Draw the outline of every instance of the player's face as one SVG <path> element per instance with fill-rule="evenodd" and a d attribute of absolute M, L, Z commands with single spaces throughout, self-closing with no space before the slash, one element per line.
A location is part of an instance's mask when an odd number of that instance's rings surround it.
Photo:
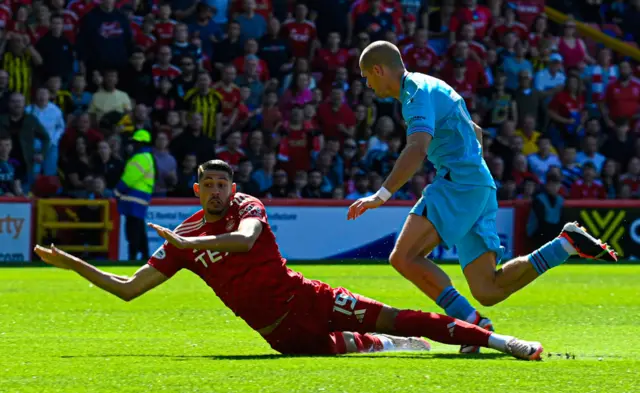
<path fill-rule="evenodd" d="M 391 96 L 388 87 L 387 89 L 386 77 L 387 73 L 386 73 L 384 68 L 375 64 L 371 69 L 367 70 L 362 69 L 362 65 L 361 68 L 362 72 L 361 73 L 362 77 L 366 79 L 366 85 L 373 90 L 378 97 L 385 98 Z"/>
<path fill-rule="evenodd" d="M 217 216 L 224 214 L 228 207 L 231 196 L 235 194 L 236 188 L 235 184 L 226 172 L 211 170 L 205 170 L 199 180 L 199 183 L 194 184 L 194 193 L 199 197 L 202 207 L 208 215 Z"/>

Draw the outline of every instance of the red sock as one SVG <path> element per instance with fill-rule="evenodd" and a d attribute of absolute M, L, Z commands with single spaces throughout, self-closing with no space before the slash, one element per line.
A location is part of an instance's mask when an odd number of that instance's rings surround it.
<path fill-rule="evenodd" d="M 408 310 L 403 310 L 398 313 L 395 322 L 395 333 L 401 336 L 410 337 L 425 337 L 438 342 L 446 344 L 488 346 L 488 340 L 491 332 L 463 321 L 439 314 Z"/>
<path fill-rule="evenodd" d="M 362 334 L 353 332 L 344 332 L 347 333 L 347 337 L 352 336 L 357 350 L 357 352 L 377 352 L 383 350 L 383 345 L 379 338 L 369 334 Z M 334 334 L 335 347 L 334 351 L 338 354 L 343 354 L 349 352 L 347 348 L 352 348 L 352 346 L 347 347 L 345 341 L 345 335 L 341 332 L 335 332 Z"/>

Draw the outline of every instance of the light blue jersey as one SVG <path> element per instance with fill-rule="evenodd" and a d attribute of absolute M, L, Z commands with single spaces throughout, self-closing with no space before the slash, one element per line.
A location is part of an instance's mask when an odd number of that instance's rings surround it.
<path fill-rule="evenodd" d="M 433 163 L 439 177 L 444 177 L 448 172 L 452 181 L 459 184 L 468 185 L 487 186 L 495 189 L 496 185 L 484 160 L 482 154 L 481 146 L 477 139 L 470 116 L 463 98 L 452 88 L 442 80 L 420 73 L 406 73 L 402 81 L 400 100 L 402 107 L 402 114 L 407 124 L 407 136 L 420 131 L 428 133 L 433 137 L 427 152 L 427 159 Z"/>
<path fill-rule="evenodd" d="M 427 152 L 427 157 L 434 165 L 437 171 L 437 176 L 433 183 L 426 187 L 421 198 L 411 210 L 411 214 L 424 216 L 433 224 L 446 248 L 457 247 L 460 264 L 463 269 L 484 253 L 493 252 L 498 262 L 504 254 L 496 228 L 496 219 L 498 208 L 495 183 L 483 158 L 480 144 L 477 139 L 470 115 L 461 96 L 443 81 L 420 73 L 406 73 L 403 78 L 400 98 L 403 116 L 406 121 L 408 136 L 418 132 L 426 132 L 433 137 Z"/>

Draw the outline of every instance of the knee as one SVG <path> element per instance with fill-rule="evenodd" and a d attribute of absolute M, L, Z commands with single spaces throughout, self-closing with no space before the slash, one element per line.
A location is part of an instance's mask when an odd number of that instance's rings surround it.
<path fill-rule="evenodd" d="M 471 292 L 475 300 L 479 302 L 483 306 L 487 307 L 492 306 L 500 302 L 504 297 L 500 288 L 492 284 L 488 283 L 481 286 L 472 288 L 471 287 Z"/>
<path fill-rule="evenodd" d="M 407 253 L 398 249 L 394 249 L 389 257 L 389 262 L 397 271 L 401 273 L 406 270 L 409 263 L 411 263 L 411 259 Z"/>

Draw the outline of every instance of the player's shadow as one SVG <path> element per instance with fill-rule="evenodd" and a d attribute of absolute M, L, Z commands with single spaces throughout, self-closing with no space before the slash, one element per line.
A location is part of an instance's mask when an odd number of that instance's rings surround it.
<path fill-rule="evenodd" d="M 220 360 L 265 360 L 295 358 L 310 358 L 327 357 L 336 358 L 336 356 L 330 355 L 293 355 L 271 354 L 241 355 L 178 355 L 156 354 L 101 354 L 99 355 L 63 355 L 59 357 L 66 359 L 95 358 L 118 358 L 122 357 L 159 358 L 166 358 L 177 361 L 186 361 L 199 359 Z M 471 354 L 463 355 L 455 353 L 438 353 L 418 352 L 416 353 L 404 352 L 389 353 L 367 354 L 353 354 L 353 356 L 360 358 L 369 358 L 373 359 L 380 358 L 419 359 L 419 358 L 428 359 L 474 360 L 498 359 L 509 356 L 501 353 L 477 354 Z M 351 356 L 343 356 L 342 358 L 347 358 Z"/>

